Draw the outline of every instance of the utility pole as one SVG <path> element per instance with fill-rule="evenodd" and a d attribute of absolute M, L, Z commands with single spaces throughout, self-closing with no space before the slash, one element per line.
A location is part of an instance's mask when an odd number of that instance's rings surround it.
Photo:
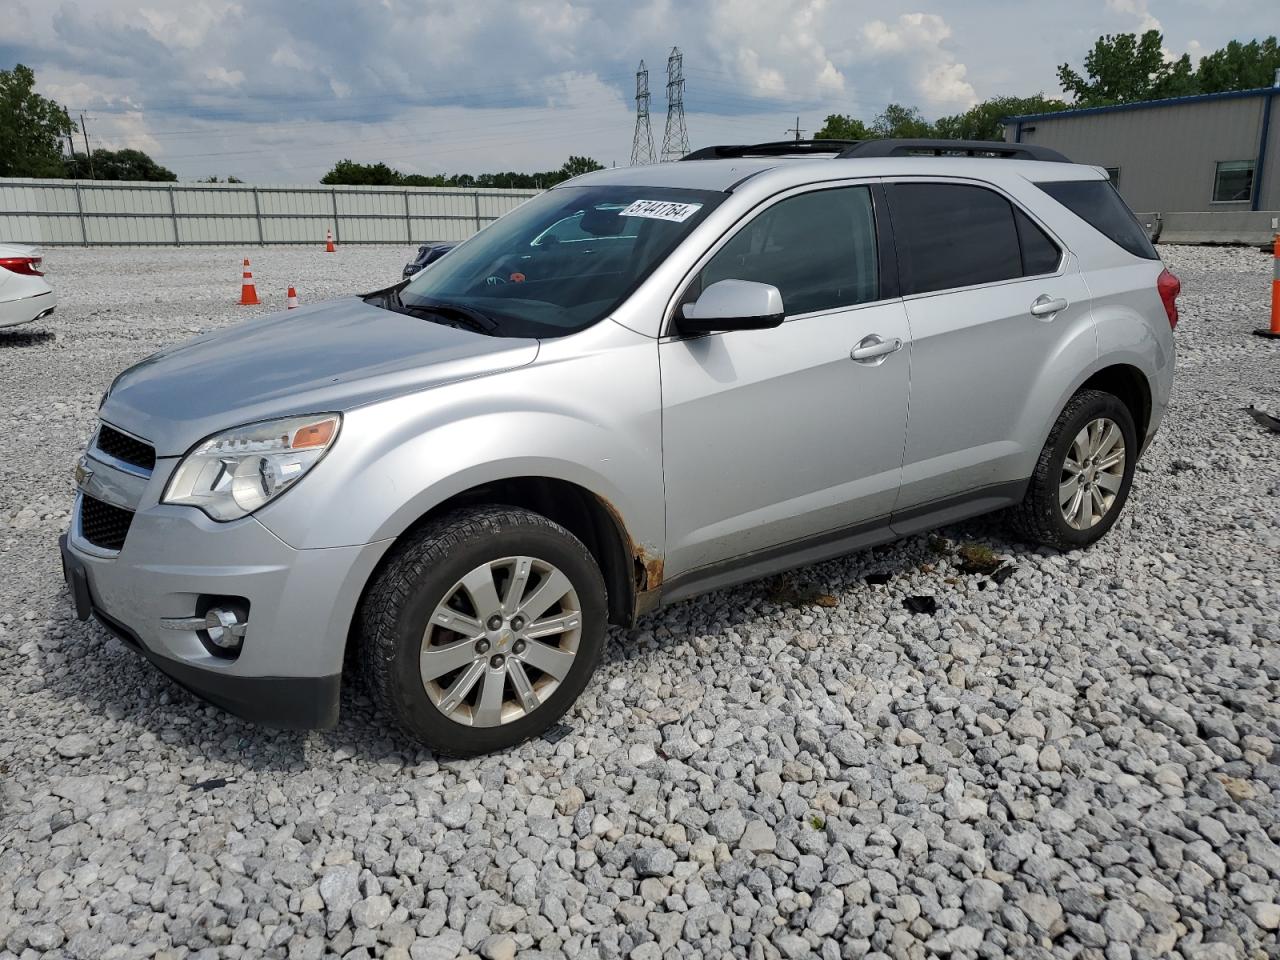
<path fill-rule="evenodd" d="M 673 48 L 668 60 L 667 99 L 668 104 L 665 129 L 661 153 L 661 161 L 679 160 L 689 152 L 688 132 L 686 126 L 683 99 L 684 86 L 682 54 L 677 46 Z"/>
<path fill-rule="evenodd" d="M 649 113 L 650 99 L 647 68 L 642 60 L 636 73 L 636 121 L 631 154 L 631 166 L 647 165 L 655 162 L 653 139 Z"/>
<path fill-rule="evenodd" d="M 81 128 L 84 139 L 86 157 L 88 161 L 90 176 L 91 180 L 96 179 L 93 167 L 92 154 L 89 147 L 89 140 L 83 112 L 80 115 Z"/>
<path fill-rule="evenodd" d="M 799 128 L 799 118 L 797 115 L 796 120 L 795 128 L 787 128 L 787 133 L 794 133 L 794 138 L 796 142 L 800 142 L 802 135 L 805 132 Z"/>

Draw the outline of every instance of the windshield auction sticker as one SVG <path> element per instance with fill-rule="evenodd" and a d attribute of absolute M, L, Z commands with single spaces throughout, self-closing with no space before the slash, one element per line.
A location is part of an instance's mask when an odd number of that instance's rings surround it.
<path fill-rule="evenodd" d="M 701 208 L 702 204 L 651 200 L 637 200 L 620 212 L 619 216 L 655 219 L 676 222 L 684 222 Z"/>

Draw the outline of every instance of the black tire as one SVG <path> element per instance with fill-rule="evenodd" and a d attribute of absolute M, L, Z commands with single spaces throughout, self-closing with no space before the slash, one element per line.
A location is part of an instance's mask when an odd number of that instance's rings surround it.
<path fill-rule="evenodd" d="M 1138 440 L 1132 415 L 1126 405 L 1112 394 L 1096 390 L 1082 390 L 1073 396 L 1056 421 L 1040 454 L 1023 501 L 1009 511 L 1008 518 L 1015 533 L 1025 541 L 1066 551 L 1088 547 L 1102 538 L 1114 524 L 1125 504 L 1130 490 L 1138 452 Z M 1086 529 L 1078 529 L 1068 524 L 1059 502 L 1059 490 L 1067 454 L 1077 434 L 1090 422 L 1101 417 L 1109 418 L 1120 428 L 1125 446 L 1125 466 L 1121 484 L 1109 509 L 1094 525 Z"/>
<path fill-rule="evenodd" d="M 396 547 L 376 577 L 361 607 L 359 647 L 362 671 L 373 698 L 407 733 L 438 753 L 466 757 L 508 748 L 542 733 L 560 719 L 588 683 L 604 651 L 608 607 L 605 584 L 593 556 L 572 533 L 542 516 L 516 507 L 493 505 L 458 509 L 430 521 Z M 419 670 L 419 658 L 429 618 L 454 585 L 477 566 L 508 556 L 533 556 L 554 565 L 569 579 L 581 605 L 582 621 L 576 656 L 568 672 L 545 702 L 522 717 L 492 727 L 472 726 L 450 719 L 429 697 Z"/>

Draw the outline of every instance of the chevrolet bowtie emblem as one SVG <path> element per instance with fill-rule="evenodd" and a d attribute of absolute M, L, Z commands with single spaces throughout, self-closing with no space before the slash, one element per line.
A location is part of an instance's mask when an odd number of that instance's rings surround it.
<path fill-rule="evenodd" d="M 83 459 L 76 463 L 74 471 L 74 477 L 77 487 L 83 487 L 93 475 L 93 471 L 87 467 Z"/>

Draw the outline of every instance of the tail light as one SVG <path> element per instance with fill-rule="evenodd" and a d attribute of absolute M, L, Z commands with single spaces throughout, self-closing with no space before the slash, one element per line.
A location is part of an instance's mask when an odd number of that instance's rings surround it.
<path fill-rule="evenodd" d="M 14 273 L 32 276 L 44 276 L 40 268 L 43 258 L 38 257 L 0 257 L 0 266 Z"/>
<path fill-rule="evenodd" d="M 1175 329 L 1179 318 L 1176 300 L 1181 290 L 1181 283 L 1177 276 L 1167 269 L 1163 269 L 1157 280 L 1157 290 L 1164 306 L 1171 329 Z"/>

